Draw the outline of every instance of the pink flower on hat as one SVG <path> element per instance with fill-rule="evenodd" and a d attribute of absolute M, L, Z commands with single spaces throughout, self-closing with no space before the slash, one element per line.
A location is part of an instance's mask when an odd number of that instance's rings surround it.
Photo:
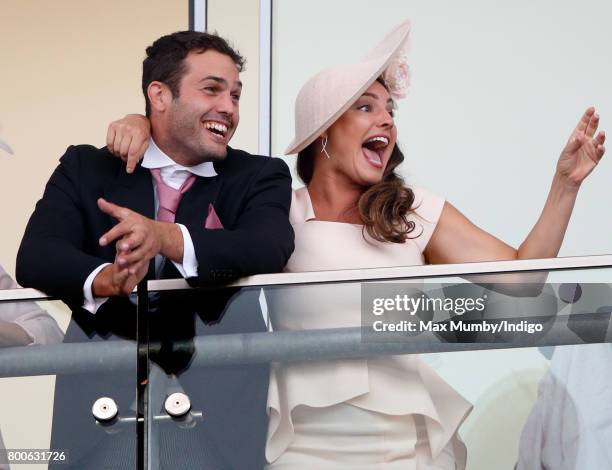
<path fill-rule="evenodd" d="M 400 99 L 405 98 L 410 82 L 410 76 L 406 50 L 402 49 L 398 53 L 395 59 L 394 59 L 383 73 L 382 77 L 389 90 L 389 92 L 393 99 Z"/>

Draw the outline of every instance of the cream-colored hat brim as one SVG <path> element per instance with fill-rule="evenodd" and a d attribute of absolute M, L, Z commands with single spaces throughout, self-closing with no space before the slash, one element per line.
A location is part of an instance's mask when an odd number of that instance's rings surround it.
<path fill-rule="evenodd" d="M 406 43 L 410 30 L 410 23 L 405 21 L 394 29 L 375 47 L 368 53 L 363 61 L 355 64 L 336 66 L 319 73 L 306 82 L 297 95 L 295 107 L 295 137 L 284 154 L 291 154 L 298 153 L 312 143 L 332 125 L 385 71 L 400 49 Z"/>

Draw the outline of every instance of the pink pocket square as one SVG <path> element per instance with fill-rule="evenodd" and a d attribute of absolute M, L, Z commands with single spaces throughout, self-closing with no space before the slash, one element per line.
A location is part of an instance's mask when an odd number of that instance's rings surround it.
<path fill-rule="evenodd" d="M 220 229 L 224 228 L 211 202 L 208 208 L 208 214 L 204 226 L 207 229 Z"/>

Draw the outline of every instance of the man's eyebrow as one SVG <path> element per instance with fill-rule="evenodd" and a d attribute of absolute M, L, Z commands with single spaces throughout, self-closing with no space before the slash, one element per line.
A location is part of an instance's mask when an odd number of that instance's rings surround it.
<path fill-rule="evenodd" d="M 222 84 L 227 85 L 227 80 L 221 77 L 211 75 L 201 78 L 200 81 L 201 82 L 207 80 L 212 80 Z"/>
<path fill-rule="evenodd" d="M 228 85 L 228 81 L 225 79 L 221 77 L 211 75 L 201 78 L 200 82 L 208 80 L 212 80 L 216 82 L 226 86 Z M 237 81 L 236 84 L 238 88 L 242 89 L 243 85 L 241 81 Z"/>

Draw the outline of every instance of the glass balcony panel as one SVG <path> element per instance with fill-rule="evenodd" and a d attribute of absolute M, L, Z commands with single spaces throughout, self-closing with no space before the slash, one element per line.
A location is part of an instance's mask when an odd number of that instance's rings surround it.
<path fill-rule="evenodd" d="M 0 399 L 1 432 L 0 469 L 99 469 L 103 468 L 136 469 L 136 345 L 133 334 L 135 330 L 135 315 L 108 304 L 98 318 L 85 313 L 72 315 L 67 307 L 60 301 L 44 300 L 43 295 L 27 289 L 0 291 Z M 124 328 L 122 336 L 114 334 L 112 324 L 121 315 Z M 8 300 L 36 296 L 37 300 Z"/>
<path fill-rule="evenodd" d="M 267 424 L 266 404 L 270 375 L 269 361 L 250 358 L 246 354 L 250 341 L 268 337 L 268 325 L 261 308 L 263 298 L 260 287 L 213 290 L 168 291 L 150 294 L 149 338 L 148 437 L 148 456 L 151 469 L 233 468 L 263 468 Z"/>
<path fill-rule="evenodd" d="M 511 467 L 543 457 L 544 441 L 551 435 L 563 440 L 559 447 L 576 459 L 598 457 L 594 432 L 600 424 L 596 412 L 607 407 L 605 390 L 612 386 L 612 376 L 604 368 L 610 358 L 611 268 L 606 266 L 522 271 L 503 270 L 504 263 L 492 263 L 500 273 L 475 269 L 436 271 L 437 267 L 372 270 L 352 271 L 316 272 L 253 277 L 225 290 L 208 289 L 151 292 L 152 305 L 168 304 L 167 313 L 158 312 L 168 329 L 150 336 L 149 389 L 149 468 L 165 468 L 170 458 L 184 453 L 180 468 L 194 468 L 195 462 L 205 462 L 204 468 L 296 468 L 299 464 L 318 465 L 347 463 L 365 468 L 386 452 L 396 451 L 399 441 L 406 463 L 418 453 L 416 443 L 427 443 L 437 462 L 460 461 L 466 448 L 469 469 L 494 468 L 496 457 Z M 568 433 L 559 429 L 554 417 L 559 410 L 567 425 L 582 428 L 586 437 L 573 448 Z M 374 332 L 374 322 L 381 320 L 387 325 L 415 324 L 415 331 Z M 405 307 L 411 300 L 439 300 L 412 313 Z M 382 314 L 374 314 L 374 299 L 392 299 Z M 394 417 L 383 442 L 377 440 L 381 426 L 390 426 L 389 415 Z M 163 288 L 163 281 L 151 285 L 154 290 Z M 477 309 L 479 299 L 484 300 L 484 309 Z M 454 429 L 466 444 L 463 449 Z M 436 434 L 435 428 L 448 431 Z"/>

